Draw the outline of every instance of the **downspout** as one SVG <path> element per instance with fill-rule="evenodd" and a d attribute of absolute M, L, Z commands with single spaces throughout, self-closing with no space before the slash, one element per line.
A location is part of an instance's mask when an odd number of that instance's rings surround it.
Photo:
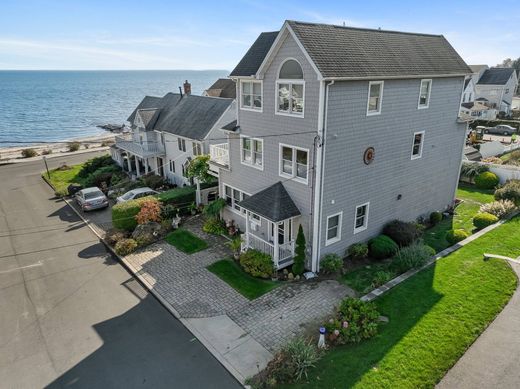
<path fill-rule="evenodd" d="M 313 241 L 312 246 L 311 269 L 314 273 L 319 271 L 320 246 L 321 238 L 321 209 L 322 187 L 324 160 L 325 134 L 327 119 L 328 96 L 329 86 L 334 84 L 334 80 L 329 82 L 323 81 L 320 88 L 320 99 L 318 133 L 317 138 L 315 141 L 315 172 L 313 214 L 313 232 L 312 237 Z"/>

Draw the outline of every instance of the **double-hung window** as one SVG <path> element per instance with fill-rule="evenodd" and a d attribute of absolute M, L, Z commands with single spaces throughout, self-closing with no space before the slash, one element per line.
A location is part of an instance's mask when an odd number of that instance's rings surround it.
<path fill-rule="evenodd" d="M 307 149 L 300 148 L 288 145 L 280 144 L 280 151 L 279 172 L 280 176 L 291 178 L 306 183 L 308 182 L 308 164 L 309 154 Z"/>
<path fill-rule="evenodd" d="M 261 111 L 262 109 L 262 81 L 241 81 L 240 86 L 241 91 L 240 98 L 240 105 L 242 109 L 245 109 Z"/>
<path fill-rule="evenodd" d="M 173 173 L 175 173 L 175 164 L 174 160 L 169 160 L 169 171 Z"/>
<path fill-rule="evenodd" d="M 341 240 L 341 230 L 342 216 L 342 212 L 335 214 L 327 217 L 326 244 L 327 245 L 337 242 Z"/>
<path fill-rule="evenodd" d="M 178 139 L 178 149 L 183 152 L 186 152 L 186 146 L 185 139 L 179 138 Z"/>
<path fill-rule="evenodd" d="M 412 160 L 415 159 L 421 158 L 422 154 L 424 140 L 424 136 L 425 132 L 423 131 L 419 131 L 421 132 L 415 132 L 413 136 L 413 141 L 411 157 Z"/>
<path fill-rule="evenodd" d="M 202 154 L 201 146 L 200 143 L 194 142 L 192 142 L 192 149 L 193 155 L 197 156 Z"/>
<path fill-rule="evenodd" d="M 428 108 L 430 99 L 432 80 L 430 79 L 423 79 L 422 81 L 421 79 L 420 90 L 418 105 L 418 109 L 421 109 Z"/>
<path fill-rule="evenodd" d="M 354 233 L 357 233 L 366 230 L 368 223 L 368 219 L 369 203 L 365 203 L 356 207 L 355 214 L 354 229 Z"/>
<path fill-rule="evenodd" d="M 276 113 L 293 115 L 298 116 L 303 116 L 304 112 L 304 100 L 305 84 L 303 75 L 303 71 L 299 63 L 293 59 L 288 59 L 283 64 L 280 69 L 277 82 L 277 96 Z"/>
<path fill-rule="evenodd" d="M 237 189 L 224 184 L 224 197 L 226 204 L 234 210 L 243 214 L 247 211 L 238 205 L 239 202 L 246 199 L 249 196 L 245 193 Z"/>
<path fill-rule="evenodd" d="M 376 115 L 381 113 L 383 94 L 384 81 L 370 81 L 368 91 L 367 112 L 367 116 L 372 115 Z"/>
<path fill-rule="evenodd" d="M 261 169 L 263 169 L 263 141 L 260 139 L 245 137 L 241 137 L 241 159 L 242 163 Z"/>

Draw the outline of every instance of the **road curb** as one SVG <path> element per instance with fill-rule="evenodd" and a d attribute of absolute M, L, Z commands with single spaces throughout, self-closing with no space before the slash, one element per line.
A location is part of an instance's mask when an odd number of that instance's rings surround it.
<path fill-rule="evenodd" d="M 242 385 L 247 388 L 249 387 L 245 383 L 246 377 L 242 376 L 226 359 L 226 358 L 207 341 L 203 335 L 186 320 L 182 318 L 176 309 L 157 292 L 153 288 L 153 287 L 139 272 L 133 265 L 117 254 L 113 248 L 109 245 L 99 233 L 83 215 L 72 205 L 68 199 L 62 197 L 62 199 L 76 214 L 99 239 L 107 249 L 130 274 L 140 282 L 142 286 L 158 300 L 161 305 L 166 309 L 188 329 L 225 369 Z M 45 182 L 54 190 L 53 186 L 42 176 Z"/>

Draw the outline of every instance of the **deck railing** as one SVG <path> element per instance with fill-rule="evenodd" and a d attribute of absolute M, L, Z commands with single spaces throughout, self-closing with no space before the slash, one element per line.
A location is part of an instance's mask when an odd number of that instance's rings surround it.
<path fill-rule="evenodd" d="M 258 250 L 271 256 L 274 262 L 274 256 L 275 248 L 273 244 L 255 235 L 250 233 L 249 238 L 245 240 L 244 244 L 245 248 L 249 248 Z M 294 240 L 283 244 L 279 244 L 278 249 L 278 263 L 275 263 L 276 267 L 279 268 L 279 263 L 294 256 Z M 248 240 L 250 246 L 246 247 L 245 244 Z"/>
<path fill-rule="evenodd" d="M 131 153 L 139 156 L 140 157 L 147 157 L 157 155 L 164 154 L 165 150 L 163 145 L 161 143 L 153 142 L 143 142 L 142 144 L 133 140 L 132 140 L 131 136 L 115 136 L 115 145 L 120 148 Z"/>
<path fill-rule="evenodd" d="M 210 145 L 210 161 L 211 161 L 223 166 L 229 166 L 229 147 L 228 143 L 221 143 L 223 144 L 218 144 Z"/>

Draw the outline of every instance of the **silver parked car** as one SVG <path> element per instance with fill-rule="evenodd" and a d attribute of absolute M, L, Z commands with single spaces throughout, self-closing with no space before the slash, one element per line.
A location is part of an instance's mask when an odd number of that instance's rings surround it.
<path fill-rule="evenodd" d="M 516 133 L 516 128 L 508 125 L 498 125 L 494 127 L 489 127 L 485 129 L 485 133 L 495 134 L 507 136 Z"/>
<path fill-rule="evenodd" d="M 96 209 L 105 208 L 109 206 L 108 198 L 105 195 L 99 188 L 95 187 L 89 187 L 91 188 L 86 188 L 79 191 L 75 194 L 77 204 L 80 206 L 83 211 L 88 211 Z"/>
<path fill-rule="evenodd" d="M 118 197 L 116 201 L 118 203 L 140 198 L 144 197 L 158 194 L 158 192 L 148 187 L 144 187 L 140 188 L 137 188 L 127 192 L 121 196 Z"/>

